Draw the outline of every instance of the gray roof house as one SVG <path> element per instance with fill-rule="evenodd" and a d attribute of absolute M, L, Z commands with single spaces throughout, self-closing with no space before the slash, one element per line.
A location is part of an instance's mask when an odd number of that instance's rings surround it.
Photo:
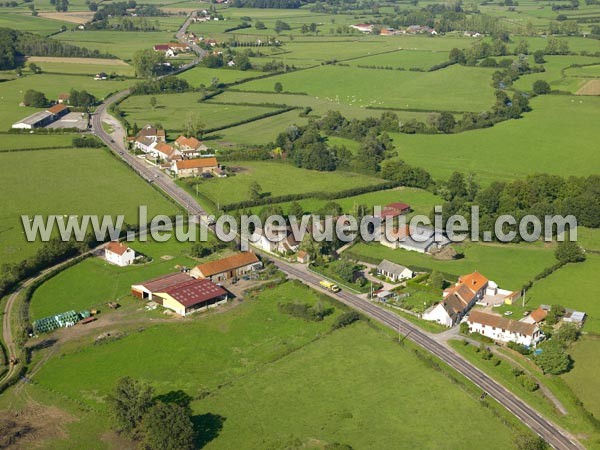
<path fill-rule="evenodd" d="M 378 275 L 382 275 L 394 282 L 412 278 L 414 275 L 413 271 L 404 266 L 391 262 L 387 260 L 383 260 L 377 267 L 377 271 Z"/>

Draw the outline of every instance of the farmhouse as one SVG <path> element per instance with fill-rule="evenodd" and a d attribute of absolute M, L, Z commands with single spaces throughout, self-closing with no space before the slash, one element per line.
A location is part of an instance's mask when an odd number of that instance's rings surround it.
<path fill-rule="evenodd" d="M 149 148 L 149 153 L 158 158 L 168 161 L 174 160 L 181 159 L 181 153 L 176 149 L 172 146 L 163 142 L 158 141 L 152 144 Z"/>
<path fill-rule="evenodd" d="M 216 157 L 206 157 L 208 158 L 190 159 L 173 161 L 171 168 L 172 172 L 178 177 L 182 178 L 186 177 L 195 176 L 205 173 L 210 174 L 218 169 L 218 163 Z"/>
<path fill-rule="evenodd" d="M 143 300 L 154 300 L 154 295 L 158 292 L 163 292 L 169 288 L 186 282 L 190 280 L 190 276 L 186 273 L 182 272 L 177 272 L 165 275 L 137 284 L 131 286 L 131 292 L 133 296 Z"/>
<path fill-rule="evenodd" d="M 423 320 L 433 321 L 441 324 L 450 327 L 458 323 L 477 301 L 483 297 L 490 281 L 478 272 L 473 273 L 459 277 L 458 281 L 455 285 L 445 290 L 443 294 L 443 300 L 439 303 L 428 308 L 423 315 Z"/>
<path fill-rule="evenodd" d="M 414 275 L 413 271 L 401 265 L 391 262 L 387 260 L 383 260 L 377 267 L 377 273 L 384 276 L 393 282 L 399 281 L 412 278 Z"/>
<path fill-rule="evenodd" d="M 263 229 L 259 227 L 255 228 L 254 232 L 251 239 L 255 246 L 272 253 L 279 253 L 284 254 L 297 251 L 300 244 L 294 237 L 290 227 L 285 227 L 277 228 L 272 226 L 272 227 Z"/>
<path fill-rule="evenodd" d="M 408 225 L 401 226 L 395 230 L 390 229 L 387 233 L 385 224 L 382 224 L 382 233 L 380 241 L 381 244 L 394 249 L 400 248 L 411 251 L 415 251 L 421 253 L 431 253 L 439 250 L 450 243 L 450 240 L 446 237 L 442 231 L 435 229 L 421 226 L 415 227 Z"/>
<path fill-rule="evenodd" d="M 495 340 L 503 342 L 513 342 L 527 346 L 535 346 L 542 336 L 537 324 L 532 324 L 509 319 L 499 315 L 487 313 L 479 310 L 475 310 L 470 313 L 467 321 L 470 332 L 477 333 Z"/>
<path fill-rule="evenodd" d="M 214 281 L 221 281 L 234 278 L 238 278 L 244 274 L 262 267 L 260 260 L 252 252 L 241 252 L 222 259 L 201 264 L 195 267 L 190 271 L 190 275 L 195 278 L 205 278 Z"/>
<path fill-rule="evenodd" d="M 208 147 L 200 141 L 194 137 L 187 137 L 180 135 L 176 140 L 174 144 L 177 149 L 179 150 L 184 158 L 191 158 L 199 156 L 200 152 L 208 150 Z"/>
<path fill-rule="evenodd" d="M 201 310 L 210 308 L 226 302 L 229 294 L 226 290 L 207 279 L 196 279 L 188 277 L 186 281 L 166 288 L 154 294 L 154 301 L 182 316 Z"/>
<path fill-rule="evenodd" d="M 120 266 L 126 266 L 132 264 L 135 259 L 135 253 L 133 249 L 124 244 L 120 242 L 114 241 L 110 241 L 105 247 L 105 258 L 107 262 Z"/>
<path fill-rule="evenodd" d="M 70 100 L 70 94 L 68 93 L 62 93 L 58 96 L 57 100 L 59 104 L 68 104 Z"/>
<path fill-rule="evenodd" d="M 296 259 L 298 263 L 307 264 L 310 260 L 310 256 L 306 251 L 302 250 L 301 250 L 297 252 Z"/>
<path fill-rule="evenodd" d="M 44 127 L 49 125 L 69 112 L 69 108 L 64 104 L 56 104 L 45 111 L 41 111 L 33 114 L 12 125 L 12 128 L 17 129 L 32 129 Z"/>

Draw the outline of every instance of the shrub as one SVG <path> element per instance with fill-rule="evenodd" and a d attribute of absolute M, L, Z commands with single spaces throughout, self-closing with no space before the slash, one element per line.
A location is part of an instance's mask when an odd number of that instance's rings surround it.
<path fill-rule="evenodd" d="M 360 315 L 355 311 L 349 311 L 344 313 L 337 317 L 332 326 L 333 330 L 345 327 L 359 320 L 360 320 Z"/>

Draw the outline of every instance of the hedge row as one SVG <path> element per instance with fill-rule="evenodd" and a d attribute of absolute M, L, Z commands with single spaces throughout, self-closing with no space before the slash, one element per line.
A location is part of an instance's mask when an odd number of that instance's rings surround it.
<path fill-rule="evenodd" d="M 235 122 L 221 126 L 208 129 L 204 131 L 205 134 L 209 134 L 218 131 L 249 123 L 267 118 L 285 113 L 295 109 L 299 109 L 299 107 L 288 107 L 283 109 L 274 111 L 270 111 L 266 113 L 246 119 Z"/>
<path fill-rule="evenodd" d="M 221 207 L 225 211 L 230 211 L 270 204 L 294 201 L 310 198 L 325 200 L 331 200 L 359 195 L 367 193 L 390 189 L 398 187 L 399 183 L 388 181 L 377 185 L 354 188 L 336 192 L 311 192 L 300 194 L 292 194 L 273 197 L 267 197 L 255 200 L 247 200 L 228 204 Z"/>

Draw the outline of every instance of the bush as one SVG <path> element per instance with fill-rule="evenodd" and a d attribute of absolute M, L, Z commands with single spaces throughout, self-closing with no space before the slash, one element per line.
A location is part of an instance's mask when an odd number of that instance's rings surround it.
<path fill-rule="evenodd" d="M 295 302 L 293 303 L 278 303 L 278 310 L 282 313 L 288 314 L 295 317 L 301 318 L 307 321 L 321 321 L 325 317 L 333 312 L 333 308 L 325 308 L 322 302 L 318 301 L 315 305 L 312 306 L 308 304 Z"/>
<path fill-rule="evenodd" d="M 349 311 L 344 313 L 337 317 L 332 326 L 333 330 L 345 327 L 357 321 L 361 318 L 359 314 L 355 311 Z"/>
<path fill-rule="evenodd" d="M 72 141 L 72 146 L 75 148 L 100 148 L 104 145 L 101 140 L 94 136 L 80 136 L 78 137 L 74 137 Z"/>
<path fill-rule="evenodd" d="M 534 82 L 533 87 L 533 92 L 537 95 L 542 95 L 550 93 L 551 91 L 550 85 L 545 81 L 543 80 L 538 80 Z"/>

